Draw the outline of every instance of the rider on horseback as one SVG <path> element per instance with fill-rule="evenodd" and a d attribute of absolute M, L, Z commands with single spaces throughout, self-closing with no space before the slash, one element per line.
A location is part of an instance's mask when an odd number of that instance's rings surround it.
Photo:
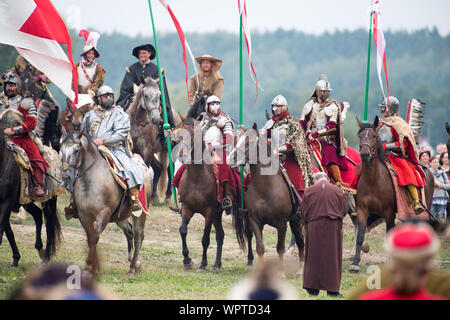
<path fill-rule="evenodd" d="M 233 126 L 231 118 L 222 111 L 220 99 L 217 96 L 213 95 L 206 100 L 207 109 L 201 123 L 201 128 L 204 140 L 208 140 L 208 131 L 213 132 L 211 128 L 215 127 L 219 129 L 221 134 L 220 141 L 213 141 L 219 144 L 223 144 L 224 148 L 223 152 L 216 152 L 220 159 L 218 166 L 218 175 L 219 183 L 222 185 L 225 195 L 222 201 L 222 207 L 229 215 L 233 206 L 234 193 L 237 189 L 234 178 L 234 174 L 229 164 L 226 163 L 227 153 L 232 150 L 227 150 L 233 143 Z"/>
<path fill-rule="evenodd" d="M 419 200 L 418 189 L 424 187 L 425 174 L 418 162 L 418 152 L 414 135 L 408 123 L 398 115 L 399 101 L 395 96 L 389 96 L 387 104 L 385 100 L 380 106 L 380 110 L 383 115 L 378 128 L 380 138 L 383 144 L 383 148 L 390 162 L 394 167 L 397 173 L 399 186 L 407 186 L 411 198 L 415 213 L 418 214 L 425 210 Z"/>
<path fill-rule="evenodd" d="M 127 137 L 130 130 L 130 123 L 129 116 L 125 113 L 121 107 L 114 105 L 114 91 L 108 86 L 104 85 L 98 90 L 99 104 L 85 115 L 82 126 L 84 135 L 91 137 L 96 145 L 105 145 L 116 158 L 124 170 L 120 172 L 117 167 L 114 172 L 127 182 L 128 189 L 131 195 L 133 214 L 138 215 L 141 210 L 141 206 L 139 202 L 138 196 L 140 188 L 144 183 L 144 179 L 142 171 L 138 166 L 134 159 L 130 155 L 126 147 Z"/>
<path fill-rule="evenodd" d="M 318 141 L 319 149 L 322 156 L 321 164 L 337 185 L 347 185 L 343 181 L 341 175 L 340 170 L 347 170 L 347 164 L 343 155 L 345 155 L 345 146 L 343 142 L 343 133 L 339 125 L 340 119 L 340 110 L 339 103 L 335 100 L 330 100 L 329 97 L 332 90 L 326 75 L 321 75 L 316 85 L 315 90 L 310 100 L 304 105 L 300 120 L 302 126 L 309 141 Z"/>
<path fill-rule="evenodd" d="M 33 179 L 36 185 L 35 192 L 34 191 L 35 196 L 44 196 L 44 176 L 46 173 L 46 169 L 50 167 L 40 153 L 37 146 L 30 137 L 28 133 L 35 129 L 37 122 L 37 111 L 34 102 L 31 98 L 23 98 L 20 94 L 20 89 L 21 85 L 19 77 L 14 73 L 9 71 L 3 75 L 4 88 L 4 92 L 0 94 L 0 113 L 10 108 L 18 111 L 24 115 L 24 122 L 22 125 L 10 128 L 6 128 L 4 131 L 5 134 L 11 137 L 11 141 L 16 145 L 24 149 L 30 161 L 31 166 L 33 170 Z"/>
<path fill-rule="evenodd" d="M 306 187 L 313 184 L 312 178 L 314 174 L 312 170 L 312 164 L 306 146 L 306 142 L 304 133 L 297 120 L 289 114 L 287 99 L 279 93 L 273 100 L 271 104 L 272 114 L 272 118 L 264 126 L 262 131 L 266 133 L 268 138 L 273 145 L 274 152 L 281 155 L 280 159 L 289 177 L 298 193 L 302 196 Z"/>

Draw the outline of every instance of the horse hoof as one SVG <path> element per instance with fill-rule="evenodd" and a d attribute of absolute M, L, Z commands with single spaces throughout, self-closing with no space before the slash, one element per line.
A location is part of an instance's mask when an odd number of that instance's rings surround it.
<path fill-rule="evenodd" d="M 254 267 L 252 262 L 251 264 L 247 264 L 245 268 L 245 271 L 252 271 Z"/>
<path fill-rule="evenodd" d="M 82 272 L 82 276 L 85 278 L 89 281 L 95 277 L 96 273 L 92 270 L 89 268 L 84 268 Z"/>
<path fill-rule="evenodd" d="M 359 267 L 358 265 L 352 265 L 354 264 L 350 265 L 349 269 L 347 270 L 354 273 L 358 273 L 360 268 Z"/>
<path fill-rule="evenodd" d="M 136 268 L 130 268 L 130 269 L 127 273 L 128 276 L 132 276 L 136 275 L 137 271 Z"/>
<path fill-rule="evenodd" d="M 292 255 L 296 254 L 295 249 L 295 247 L 289 247 L 286 253 L 288 254 L 292 254 Z"/>
<path fill-rule="evenodd" d="M 185 270 L 191 270 L 193 266 L 193 262 L 191 261 L 188 263 L 183 265 Z"/>
<path fill-rule="evenodd" d="M 12 265 L 11 263 L 11 267 L 16 267 L 14 268 L 18 267 L 18 260 L 13 260 Z"/>
<path fill-rule="evenodd" d="M 213 265 L 211 268 L 212 271 L 219 271 L 221 268 L 221 266 L 219 265 Z"/>
<path fill-rule="evenodd" d="M 171 198 L 166 198 L 164 202 L 166 205 L 172 204 L 171 203 Z"/>
<path fill-rule="evenodd" d="M 40 249 L 39 251 L 38 249 L 39 257 L 43 260 L 45 260 L 45 251 L 44 249 Z"/>
<path fill-rule="evenodd" d="M 201 273 L 206 272 L 205 266 L 202 267 L 202 266 L 198 268 L 197 271 L 197 272 Z"/>
<path fill-rule="evenodd" d="M 370 249 L 370 247 L 368 243 L 364 242 L 361 247 L 362 252 L 367 253 L 369 253 Z"/>

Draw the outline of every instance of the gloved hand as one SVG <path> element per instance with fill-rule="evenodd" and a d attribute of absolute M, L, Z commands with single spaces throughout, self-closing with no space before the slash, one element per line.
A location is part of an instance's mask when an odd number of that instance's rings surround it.
<path fill-rule="evenodd" d="M 316 139 L 320 136 L 319 135 L 318 131 L 316 131 L 311 134 L 312 138 Z"/>

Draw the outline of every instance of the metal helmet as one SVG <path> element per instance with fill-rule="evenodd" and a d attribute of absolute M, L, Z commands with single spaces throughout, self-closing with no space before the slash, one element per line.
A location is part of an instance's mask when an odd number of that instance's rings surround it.
<path fill-rule="evenodd" d="M 215 114 L 218 112 L 219 112 L 221 106 L 220 105 L 221 101 L 217 96 L 213 95 L 207 98 L 206 103 L 208 111 L 213 112 L 211 113 Z M 209 107 L 210 103 L 216 103 L 218 104 L 214 104 L 211 108 Z"/>
<path fill-rule="evenodd" d="M 273 114 L 276 109 L 275 105 L 276 106 L 282 106 L 282 112 L 286 112 L 284 111 L 288 110 L 288 106 L 286 98 L 280 94 L 278 94 L 272 101 L 271 105 Z M 274 108 L 275 106 L 275 110 Z"/>
<path fill-rule="evenodd" d="M 383 101 L 380 105 L 380 112 L 384 114 L 385 112 L 387 117 L 392 116 L 398 113 L 399 105 L 399 101 L 397 97 L 393 96 L 389 96 L 387 99 L 383 100 Z M 387 104 L 387 111 L 386 108 L 386 102 Z M 388 104 L 387 102 L 388 99 Z"/>
<path fill-rule="evenodd" d="M 21 86 L 21 80 L 18 75 L 11 71 L 8 71 L 2 75 L 2 77 L 4 84 L 4 91 L 6 95 L 6 85 L 7 83 L 11 83 L 16 85 L 15 94 L 19 94 L 19 93 Z"/>
<path fill-rule="evenodd" d="M 332 90 L 326 74 L 320 74 L 319 79 L 316 83 L 315 90 L 315 94 L 317 98 L 321 97 L 321 100 L 326 101 L 329 97 L 331 93 Z"/>
<path fill-rule="evenodd" d="M 98 98 L 99 97 L 106 94 L 114 94 L 114 92 L 111 87 L 107 86 L 108 85 L 104 85 L 100 87 L 97 93 Z"/>

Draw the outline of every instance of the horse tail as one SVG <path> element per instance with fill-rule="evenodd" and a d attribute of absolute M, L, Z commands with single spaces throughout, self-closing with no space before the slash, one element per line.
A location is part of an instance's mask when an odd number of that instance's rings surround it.
<path fill-rule="evenodd" d="M 162 169 L 161 174 L 157 183 L 157 194 L 159 199 L 164 199 L 168 181 L 168 171 L 167 169 L 169 165 L 169 160 L 168 153 L 163 151 L 157 154 L 157 160 L 161 163 L 162 167 Z"/>
<path fill-rule="evenodd" d="M 44 205 L 47 206 L 47 211 L 44 215 L 46 220 L 46 228 L 47 232 L 48 244 L 50 247 L 50 258 L 55 256 L 60 245 L 62 237 L 63 237 L 62 232 L 59 216 L 57 212 L 57 199 L 58 198 L 54 197 L 47 201 L 48 202 Z"/>
<path fill-rule="evenodd" d="M 245 252 L 246 248 L 246 245 L 244 233 L 248 228 L 248 222 L 244 223 L 244 220 L 237 206 L 233 205 L 232 214 L 232 221 L 233 227 L 235 230 L 238 243 L 240 248 Z"/>

